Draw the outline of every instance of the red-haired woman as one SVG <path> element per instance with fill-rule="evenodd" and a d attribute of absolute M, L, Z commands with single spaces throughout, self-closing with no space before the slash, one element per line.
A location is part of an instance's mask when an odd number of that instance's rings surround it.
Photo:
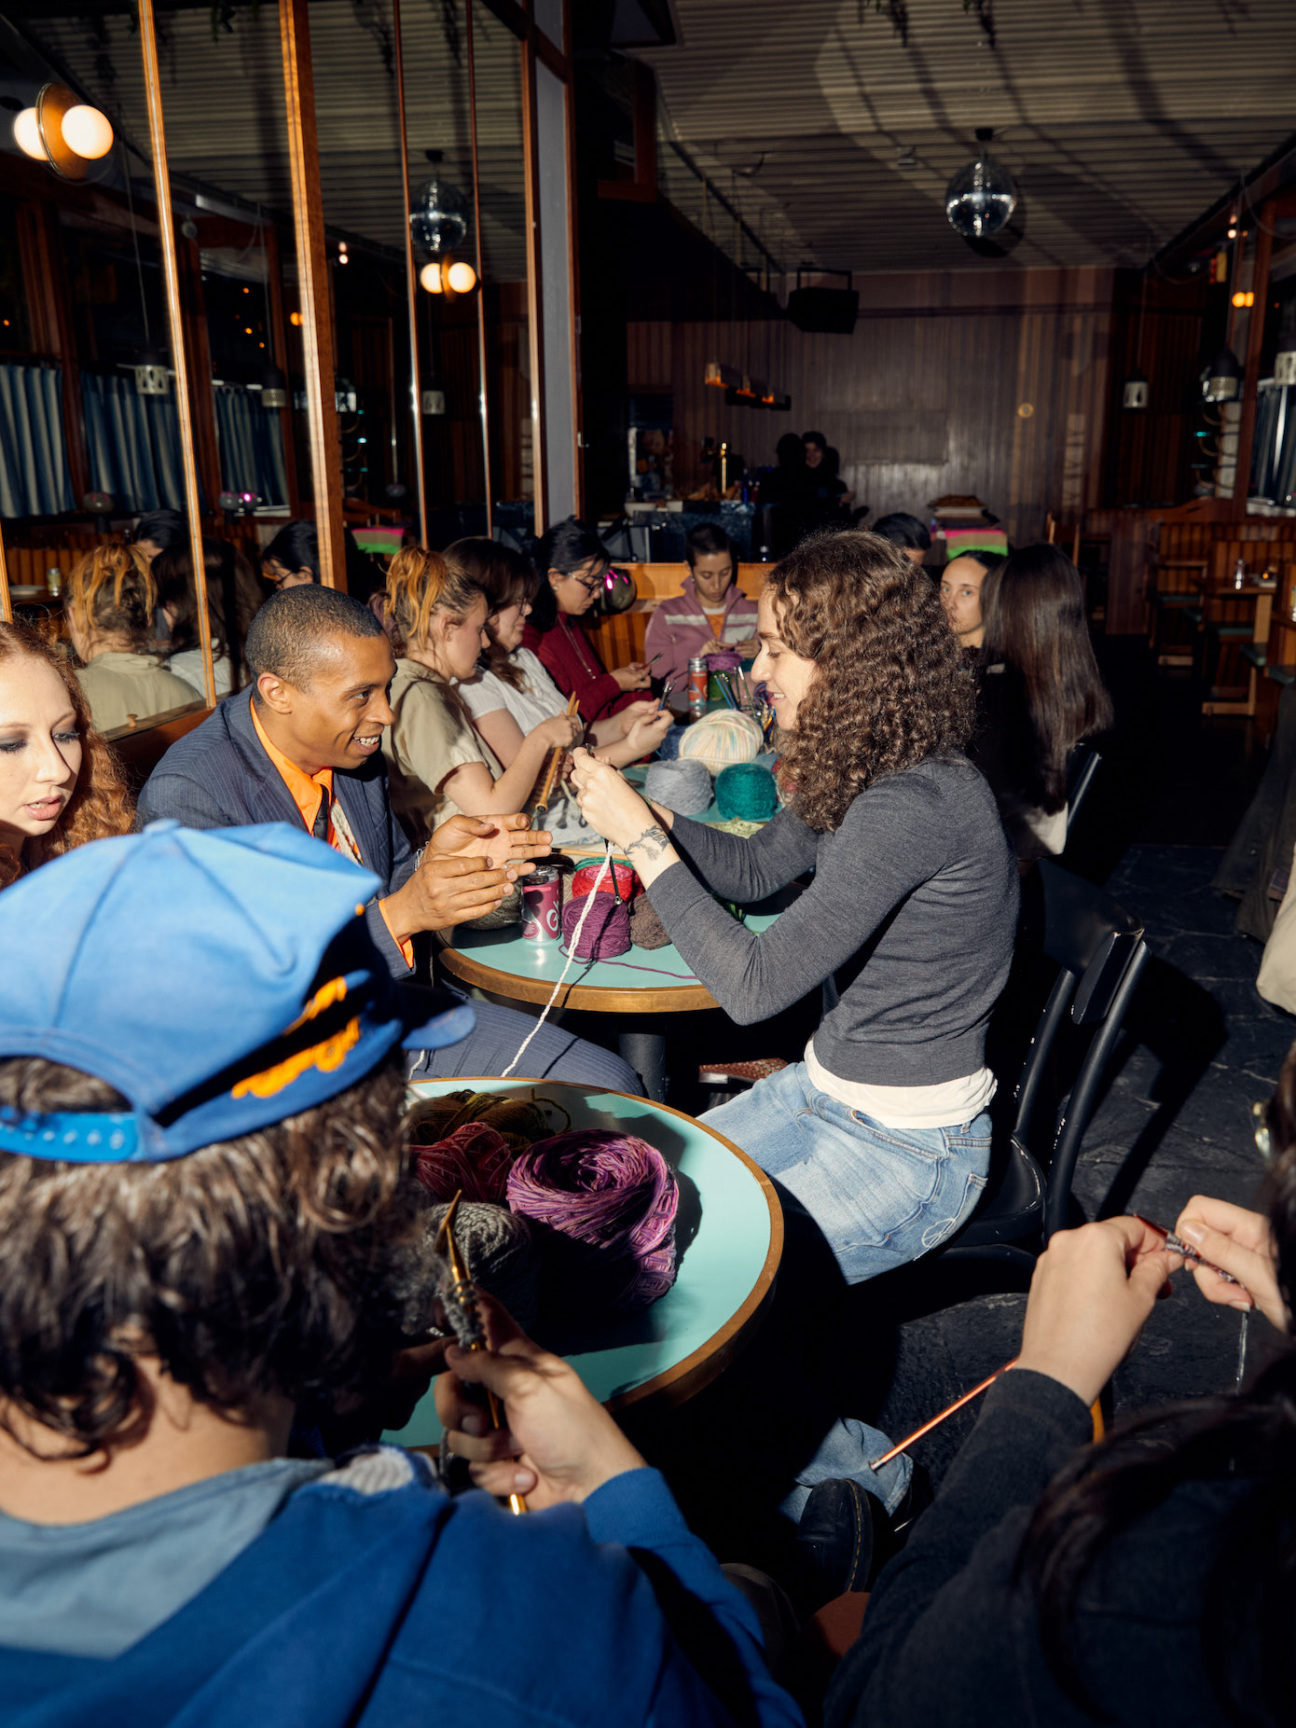
<path fill-rule="evenodd" d="M 89 841 L 129 832 L 133 812 L 123 779 L 108 746 L 91 723 L 88 705 L 70 664 L 26 625 L 0 623 L 0 887 L 48 860 Z"/>
<path fill-rule="evenodd" d="M 149 565 L 135 548 L 108 543 L 85 555 L 72 570 L 65 600 L 69 634 L 82 666 L 79 677 L 95 726 L 104 731 L 126 724 L 133 715 L 141 719 L 201 700 L 199 690 L 159 665 L 154 634 L 157 593 Z"/>
<path fill-rule="evenodd" d="M 1015 933 L 1018 881 L 992 792 L 962 753 L 973 718 L 973 682 L 930 580 L 877 535 L 852 531 L 805 542 L 775 567 L 759 599 L 759 652 L 752 674 L 767 687 L 777 716 L 788 807 L 748 840 L 648 805 L 613 768 L 578 750 L 574 775 L 585 820 L 629 856 L 680 955 L 730 1016 L 743 1025 L 764 1020 L 822 985 L 827 1009 L 801 1059 L 705 1118 L 780 1181 L 786 1203 L 812 1217 L 849 1282 L 859 1282 L 918 1257 L 947 1239 L 971 1213 L 984 1190 L 989 1164 L 994 1077 L 985 1064 L 985 1024 L 1007 978 Z M 812 871 L 813 884 L 762 934 L 737 923 L 712 896 L 751 904 Z M 800 1483 L 859 1472 L 858 1447 L 842 1439 L 846 1459 L 821 1455 Z M 873 1483 L 863 1483 L 897 1502 L 905 1481 Z"/>

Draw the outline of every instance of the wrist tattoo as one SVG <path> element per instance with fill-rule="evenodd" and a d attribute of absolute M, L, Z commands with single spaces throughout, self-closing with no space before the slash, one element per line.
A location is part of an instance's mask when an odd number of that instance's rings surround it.
<path fill-rule="evenodd" d="M 653 823 L 627 844 L 626 851 L 630 854 L 640 849 L 648 859 L 654 859 L 662 855 L 671 845 L 669 838 L 660 825 Z"/>

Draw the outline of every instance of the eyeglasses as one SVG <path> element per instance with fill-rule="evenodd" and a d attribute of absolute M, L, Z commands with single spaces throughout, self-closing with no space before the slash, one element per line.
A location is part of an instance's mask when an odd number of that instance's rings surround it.
<path fill-rule="evenodd" d="M 591 595 L 597 593 L 600 588 L 604 586 L 604 576 L 592 577 L 588 576 L 584 577 L 569 572 L 563 579 L 575 582 Z"/>

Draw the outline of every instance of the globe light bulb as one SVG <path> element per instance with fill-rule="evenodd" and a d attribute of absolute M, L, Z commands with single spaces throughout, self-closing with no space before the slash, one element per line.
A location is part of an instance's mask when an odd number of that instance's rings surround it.
<path fill-rule="evenodd" d="M 456 294 L 469 294 L 475 287 L 477 280 L 475 270 L 468 263 L 460 261 L 451 264 L 447 273 L 447 281 L 449 286 Z"/>
<path fill-rule="evenodd" d="M 419 279 L 422 286 L 429 293 L 438 294 L 443 292 L 443 284 L 440 263 L 432 262 L 422 268 Z"/>
<path fill-rule="evenodd" d="M 113 128 L 106 115 L 91 105 L 79 104 L 71 108 L 64 114 L 61 125 L 63 136 L 69 147 L 80 157 L 91 160 L 102 158 L 111 150 L 114 140 Z"/>
<path fill-rule="evenodd" d="M 13 122 L 13 134 L 16 142 L 23 153 L 34 159 L 44 161 L 45 153 L 39 130 L 35 107 L 29 107 L 19 113 Z"/>

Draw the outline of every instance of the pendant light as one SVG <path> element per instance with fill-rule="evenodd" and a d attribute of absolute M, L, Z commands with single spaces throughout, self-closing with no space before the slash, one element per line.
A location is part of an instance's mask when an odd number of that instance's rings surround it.
<path fill-rule="evenodd" d="M 21 111 L 14 120 L 13 135 L 20 150 L 33 159 L 44 162 L 61 178 L 74 181 L 85 178 L 90 162 L 106 156 L 114 144 L 113 128 L 106 115 L 91 105 L 83 103 L 67 85 L 51 83 L 42 87 L 33 106 Z"/>
<path fill-rule="evenodd" d="M 945 197 L 946 214 L 951 226 L 965 238 L 983 239 L 1004 228 L 1016 207 L 1017 191 L 1011 175 L 1005 167 L 983 150 L 952 178 L 947 187 Z M 991 128 L 976 128 L 977 142 L 988 144 L 994 138 Z"/>
<path fill-rule="evenodd" d="M 1235 400 L 1239 396 L 1243 374 L 1239 361 L 1231 348 L 1225 345 L 1208 368 L 1203 373 L 1203 397 L 1208 402 L 1225 402 Z"/>

